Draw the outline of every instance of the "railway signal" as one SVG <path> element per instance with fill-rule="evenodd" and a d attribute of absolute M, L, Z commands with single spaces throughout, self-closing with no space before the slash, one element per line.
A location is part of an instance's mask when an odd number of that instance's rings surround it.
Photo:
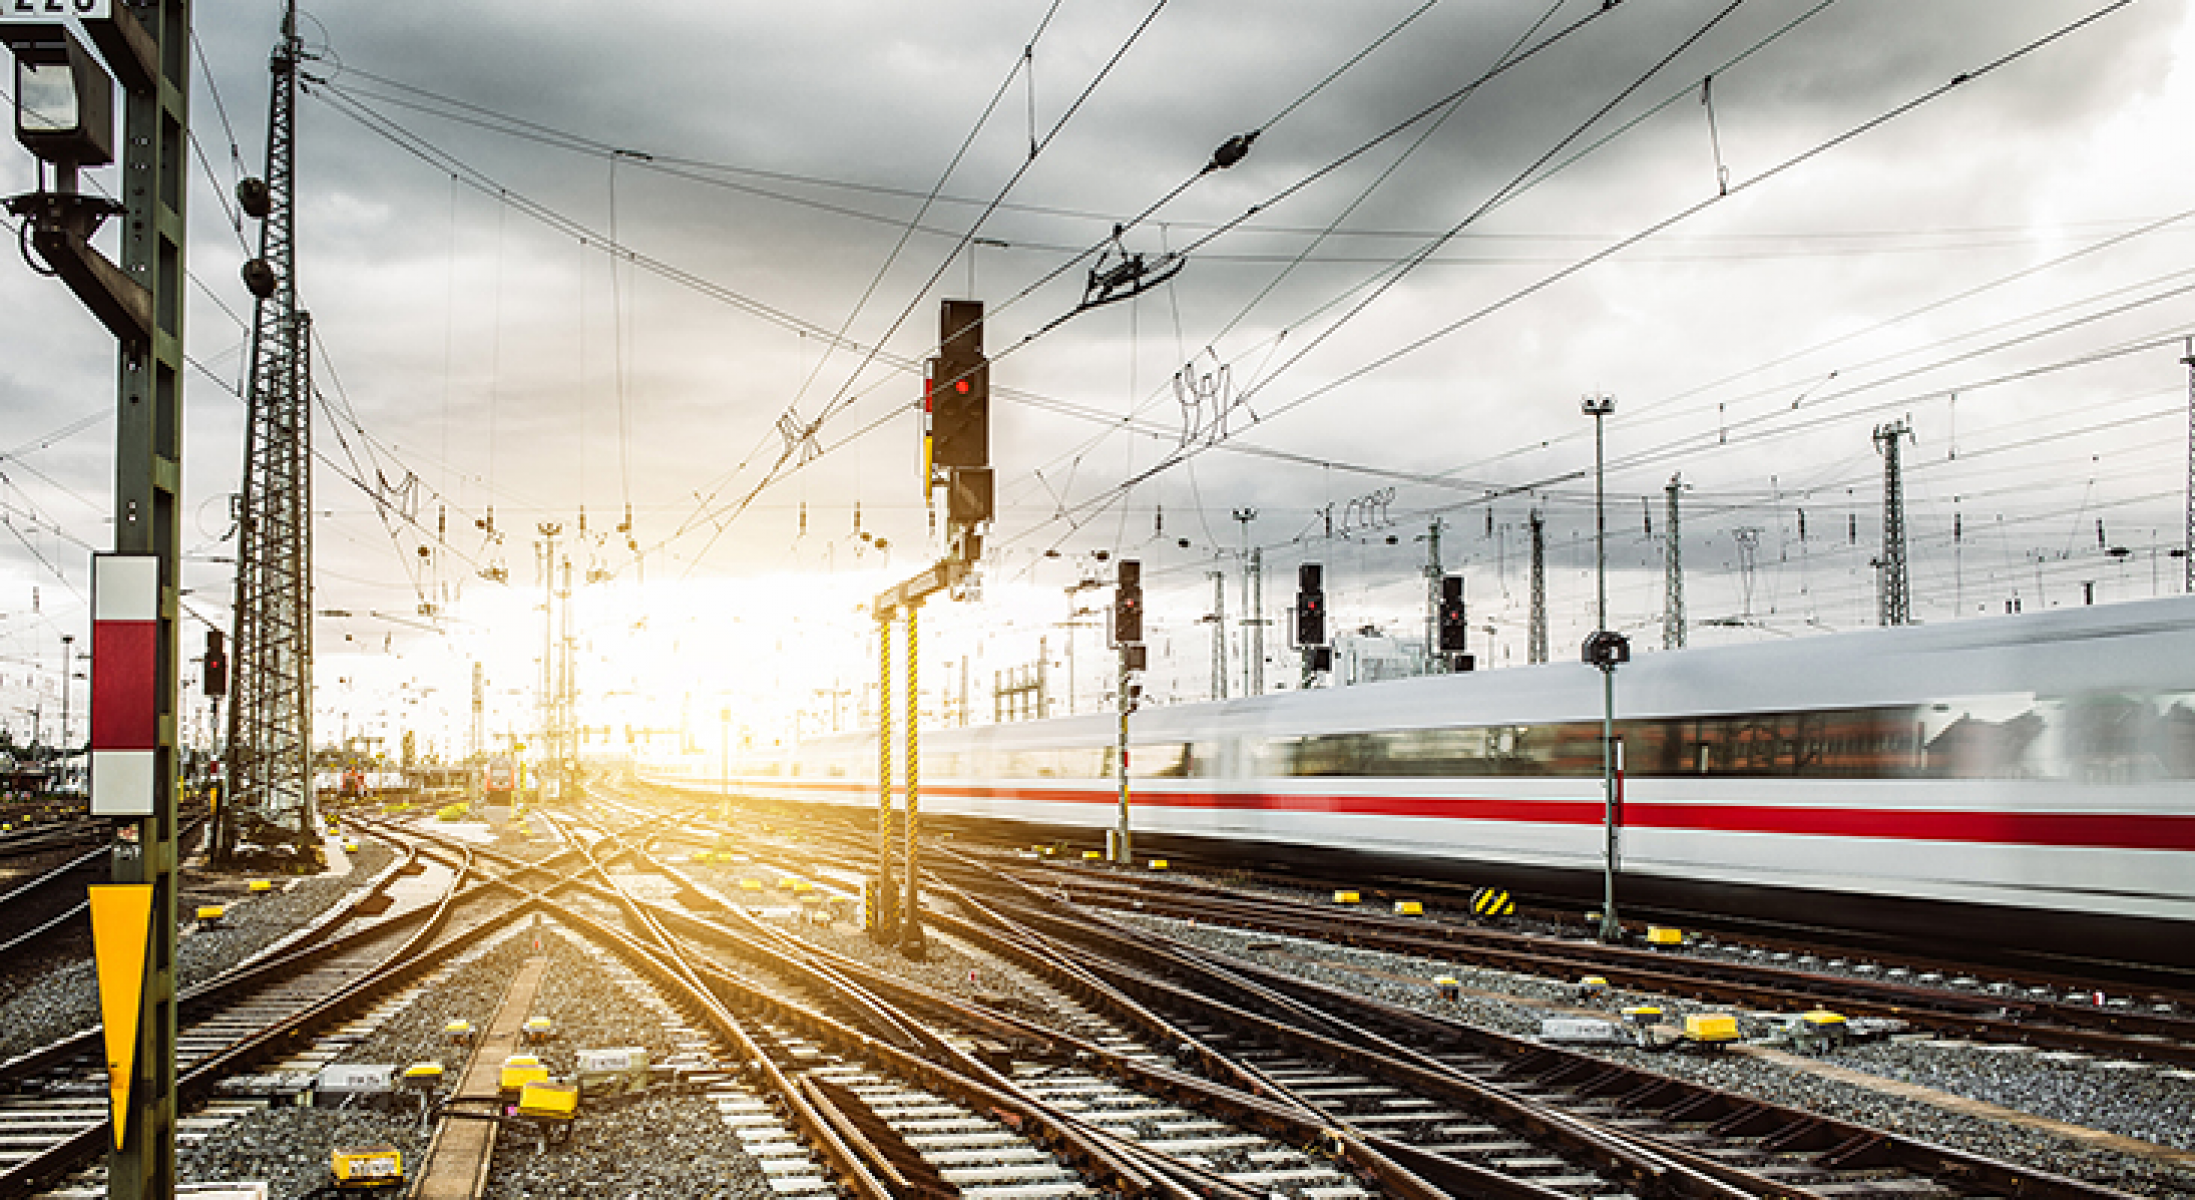
<path fill-rule="evenodd" d="M 1113 642 L 1125 652 L 1127 647 L 1144 643 L 1143 608 L 1143 594 L 1140 581 L 1140 561 L 1123 559 L 1118 562 L 1113 617 Z"/>
<path fill-rule="evenodd" d="M 203 665 L 203 691 L 206 696 L 212 698 L 224 697 L 227 693 L 228 665 L 224 633 L 217 629 L 207 630 Z"/>
<path fill-rule="evenodd" d="M 1295 639 L 1299 646 L 1307 647 L 1320 646 L 1326 644 L 1326 606 L 1322 586 L 1322 565 L 1314 563 L 1303 563 L 1299 568 L 1299 588 L 1295 610 Z"/>
<path fill-rule="evenodd" d="M 1319 563 L 1304 563 L 1299 566 L 1299 587 L 1295 605 L 1292 611 L 1294 640 L 1303 655 L 1301 687 L 1310 688 L 1318 675 L 1332 671 L 1332 648 L 1327 644 L 1326 605 L 1322 585 L 1323 568 Z"/>

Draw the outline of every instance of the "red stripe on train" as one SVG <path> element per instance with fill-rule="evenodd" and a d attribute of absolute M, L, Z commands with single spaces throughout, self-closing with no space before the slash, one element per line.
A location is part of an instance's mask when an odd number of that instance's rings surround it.
<path fill-rule="evenodd" d="M 2195 851 L 2195 816 L 2103 813 L 2010 813 L 1993 811 L 1857 809 L 1645 802 L 1627 797 L 1624 807 L 1624 827 L 2060 847 Z M 1604 816 L 1601 800 L 1526 800 L 1448 796 L 1375 796 L 1153 792 L 1134 794 L 1132 802 L 1141 808 L 1225 809 L 1300 813 L 1599 826 Z M 923 797 L 984 798 L 1111 806 L 1119 799 L 1113 790 L 1029 790 L 949 786 L 923 789 Z M 755 786 L 876 797 L 875 787 L 792 780 L 756 780 Z"/>

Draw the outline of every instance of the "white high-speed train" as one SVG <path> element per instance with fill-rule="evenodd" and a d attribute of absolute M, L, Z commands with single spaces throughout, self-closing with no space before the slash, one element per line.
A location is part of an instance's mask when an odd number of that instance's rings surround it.
<path fill-rule="evenodd" d="M 2195 598 L 2180 598 L 1641 656 L 1616 672 L 1616 732 L 1622 746 L 1620 900 L 2004 945 L 2043 946 L 2133 962 L 2195 966 Z M 1131 716 L 1129 771 L 1138 852 L 1194 841 L 1268 859 L 1330 856 L 1390 874 L 1445 877 L 1597 900 L 1604 853 L 1600 673 L 1581 662 L 1143 709 Z M 925 823 L 988 820 L 1097 839 L 1117 821 L 1116 716 L 1103 715 L 921 732 L 920 787 Z M 877 749 L 872 731 L 734 759 L 734 791 L 808 803 L 875 806 Z M 716 790 L 720 781 L 657 770 L 653 781 Z"/>

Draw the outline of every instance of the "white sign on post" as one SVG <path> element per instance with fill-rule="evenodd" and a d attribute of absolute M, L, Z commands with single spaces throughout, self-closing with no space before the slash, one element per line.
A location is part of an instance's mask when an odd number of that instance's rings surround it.
<path fill-rule="evenodd" d="M 84 20 L 112 18 L 112 0 L 0 0 L 0 25 L 17 24 L 50 24 L 71 16 Z"/>

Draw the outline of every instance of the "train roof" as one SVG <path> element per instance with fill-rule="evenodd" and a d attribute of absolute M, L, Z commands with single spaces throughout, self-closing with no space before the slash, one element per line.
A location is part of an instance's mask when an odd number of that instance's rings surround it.
<path fill-rule="evenodd" d="M 1953 622 L 1805 636 L 1769 642 L 1641 653 L 1615 673 L 1616 715 L 1624 718 L 1872 707 L 2011 693 L 2056 696 L 2102 691 L 2195 692 L 2195 597 L 2178 597 Z M 1573 658 L 1538 665 L 1141 709 L 1131 721 L 1132 741 L 1188 739 L 1231 731 L 1283 736 L 1367 729 L 1542 723 L 1583 719 L 1601 712 L 1600 672 Z M 1103 714 L 924 733 L 954 740 L 969 735 L 999 745 L 1111 742 L 1117 717 Z M 875 730 L 826 739 L 874 746 Z"/>

